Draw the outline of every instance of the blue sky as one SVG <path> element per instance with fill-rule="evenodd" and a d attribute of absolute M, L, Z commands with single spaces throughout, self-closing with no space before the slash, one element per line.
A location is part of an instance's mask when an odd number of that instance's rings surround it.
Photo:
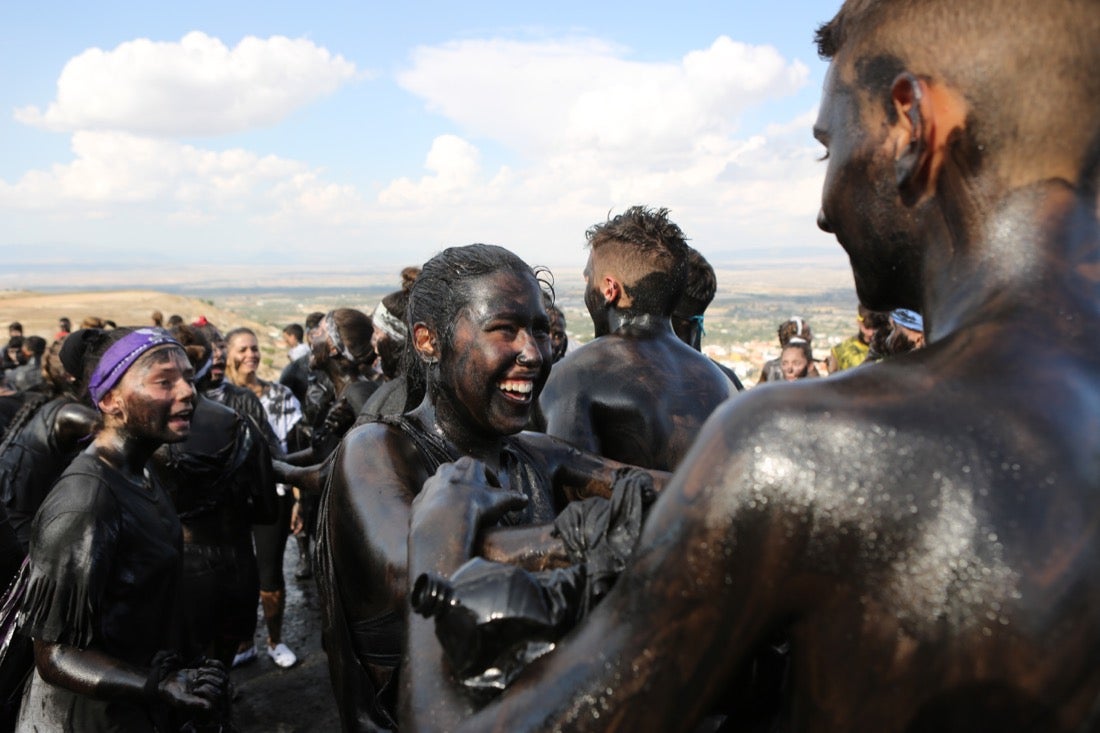
<path fill-rule="evenodd" d="M 584 228 L 633 203 L 667 207 L 697 248 L 718 264 L 761 253 L 801 260 L 816 256 L 844 261 L 837 244 L 813 226 L 824 168 L 809 132 L 825 69 L 812 48 L 813 29 L 836 11 L 838 0 L 692 3 L 319 2 L 308 3 L 4 3 L 0 10 L 0 253 L 7 262 L 60 264 L 116 260 L 134 263 L 346 263 L 353 269 L 383 269 L 425 259 L 445 246 L 483 240 L 511 247 L 530 261 L 554 265 L 581 262 Z"/>

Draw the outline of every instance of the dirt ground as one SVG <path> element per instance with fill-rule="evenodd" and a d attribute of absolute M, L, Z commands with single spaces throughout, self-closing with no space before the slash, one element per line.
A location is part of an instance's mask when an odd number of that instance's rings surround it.
<path fill-rule="evenodd" d="M 230 676 L 235 689 L 234 719 L 242 733 L 290 733 L 339 731 L 339 719 L 329 680 L 326 656 L 321 646 L 320 619 L 320 604 L 314 579 L 298 580 L 293 577 L 298 561 L 297 545 L 292 537 L 288 542 L 284 558 L 284 572 L 287 590 L 287 603 L 282 639 L 298 656 L 298 664 L 287 670 L 278 668 L 266 654 L 266 629 L 260 615 L 255 642 L 260 651 L 256 660 L 233 670 Z"/>

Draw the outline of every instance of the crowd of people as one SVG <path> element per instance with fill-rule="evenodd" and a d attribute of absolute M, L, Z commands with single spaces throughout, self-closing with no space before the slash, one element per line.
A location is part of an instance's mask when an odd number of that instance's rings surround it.
<path fill-rule="evenodd" d="M 285 605 L 284 554 L 289 535 L 299 542 L 298 578 L 316 578 L 331 681 L 343 728 L 350 731 L 567 730 L 1100 731 L 1100 511 L 1100 357 L 1088 337 L 1100 323 L 1100 125 L 1092 114 L 1100 97 L 1100 15 L 1092 1 L 851 0 L 816 33 L 819 53 L 831 63 L 814 133 L 829 155 L 819 223 L 849 254 L 860 300 L 855 334 L 815 360 L 812 328 L 797 315 L 778 325 L 780 354 L 752 390 L 700 352 L 705 311 L 716 291 L 714 272 L 663 208 L 634 206 L 588 228 L 585 300 L 594 338 L 570 350 L 550 274 L 497 245 L 452 246 L 402 274 L 402 286 L 367 313 L 340 307 L 284 329 L 290 361 L 277 382 L 260 378 L 257 334 L 154 316 L 147 327 L 95 324 L 4 353 L 8 395 L 0 397 L 0 570 L 10 582 L 0 610 L 0 687 L 6 724 L 22 730 L 233 730 L 230 668 L 249 660 L 260 606 L 272 663 L 291 667 L 297 658 L 280 636 Z"/>

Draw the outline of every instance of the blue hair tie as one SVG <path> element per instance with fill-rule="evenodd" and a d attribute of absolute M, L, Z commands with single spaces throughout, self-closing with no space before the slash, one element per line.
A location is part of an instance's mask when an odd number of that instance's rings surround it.
<path fill-rule="evenodd" d="M 689 320 L 698 327 L 701 336 L 705 336 L 706 334 L 704 326 L 704 315 L 697 315 L 691 316 Z"/>

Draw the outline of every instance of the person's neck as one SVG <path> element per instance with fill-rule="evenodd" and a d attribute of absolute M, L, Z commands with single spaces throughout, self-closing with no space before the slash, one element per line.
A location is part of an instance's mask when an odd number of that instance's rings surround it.
<path fill-rule="evenodd" d="M 333 385 L 336 395 L 342 395 L 345 389 L 353 382 L 357 380 L 357 375 L 353 375 L 330 359 L 326 363 L 325 370 L 329 377 Z"/>
<path fill-rule="evenodd" d="M 610 333 L 620 335 L 636 337 L 654 337 L 659 335 L 666 334 L 674 336 L 669 316 L 623 310 L 612 309 L 609 314 Z"/>
<path fill-rule="evenodd" d="M 93 451 L 99 459 L 117 470 L 133 482 L 139 484 L 143 482 L 145 465 L 160 444 L 151 440 L 134 436 L 121 428 L 108 426 L 98 432 L 93 442 Z"/>
<path fill-rule="evenodd" d="M 1011 191 L 987 209 L 988 213 L 974 230 L 972 240 L 961 246 L 953 242 L 949 253 L 933 268 L 926 267 L 924 299 L 926 334 L 934 341 L 962 328 L 1017 309 L 1025 303 L 1029 311 L 1046 310 L 1068 293 L 1080 267 L 1098 268 L 1100 246 L 1094 200 L 1083 196 L 1063 180 L 1047 180 Z M 1090 287 L 1096 291 L 1095 277 Z"/>
<path fill-rule="evenodd" d="M 441 399 L 439 407 L 426 395 L 421 404 L 410 414 L 426 428 L 445 441 L 459 455 L 467 455 L 482 461 L 494 469 L 498 467 L 503 444 L 502 435 L 485 435 L 480 431 L 471 429 L 467 422 L 455 410 L 451 409 L 445 399 Z"/>
<path fill-rule="evenodd" d="M 242 374 L 238 372 L 238 377 L 237 386 L 244 387 L 254 392 L 259 396 L 262 392 L 263 388 L 263 384 L 255 371 Z"/>

